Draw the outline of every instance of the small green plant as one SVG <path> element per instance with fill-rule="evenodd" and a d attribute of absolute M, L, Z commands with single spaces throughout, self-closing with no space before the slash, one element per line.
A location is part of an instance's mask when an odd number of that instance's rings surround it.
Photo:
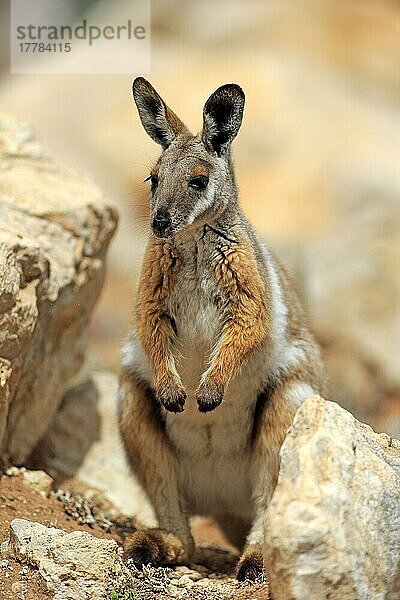
<path fill-rule="evenodd" d="M 123 590 L 122 594 L 117 592 L 113 590 L 110 596 L 110 600 L 139 600 L 139 598 L 138 594 L 136 590 L 132 588 L 127 588 Z"/>

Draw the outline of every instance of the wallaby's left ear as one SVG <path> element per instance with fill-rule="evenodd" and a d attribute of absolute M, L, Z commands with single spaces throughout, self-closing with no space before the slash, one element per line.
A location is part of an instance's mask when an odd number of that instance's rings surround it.
<path fill-rule="evenodd" d="M 142 77 L 137 77 L 134 81 L 132 87 L 132 91 L 142 124 L 149 136 L 165 150 L 176 137 L 177 135 L 188 131 L 184 124 L 166 104 L 150 83 Z"/>
<path fill-rule="evenodd" d="M 245 96 L 241 87 L 236 84 L 225 84 L 217 89 L 208 99 L 204 107 L 203 114 L 203 124 L 202 139 L 204 143 L 209 150 L 214 151 L 220 156 L 227 152 L 232 141 L 236 136 L 241 125 L 243 115 L 245 100 Z"/>

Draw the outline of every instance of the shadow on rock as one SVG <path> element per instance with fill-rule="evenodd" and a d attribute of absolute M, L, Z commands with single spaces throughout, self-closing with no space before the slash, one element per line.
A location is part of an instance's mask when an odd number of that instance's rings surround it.
<path fill-rule="evenodd" d="M 34 469 L 41 469 L 47 472 L 54 478 L 56 487 L 61 485 L 64 480 L 75 476 L 83 463 L 86 455 L 94 442 L 100 440 L 100 417 L 98 409 L 98 400 L 99 396 L 96 384 L 92 379 L 87 379 L 67 391 L 64 395 L 59 409 L 46 435 L 39 441 L 28 462 L 28 467 Z"/>

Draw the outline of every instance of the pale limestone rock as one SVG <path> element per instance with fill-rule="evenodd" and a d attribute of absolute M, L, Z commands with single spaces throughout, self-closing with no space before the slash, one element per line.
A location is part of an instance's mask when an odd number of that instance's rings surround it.
<path fill-rule="evenodd" d="M 45 432 L 56 411 L 69 379 L 74 376 L 81 366 L 85 352 L 88 321 L 103 284 L 106 250 L 116 226 L 117 216 L 115 208 L 105 200 L 94 184 L 74 171 L 61 167 L 44 155 L 32 131 L 28 126 L 0 114 L 0 460 L 4 463 L 22 463 Z"/>
<path fill-rule="evenodd" d="M 38 493 L 44 497 L 48 497 L 52 489 L 53 483 L 53 479 L 45 472 L 41 470 L 25 470 L 22 474 L 22 480 L 24 484 L 38 492 Z"/>
<path fill-rule="evenodd" d="M 278 483 L 267 512 L 265 524 L 265 565 L 270 578 L 272 596 L 277 600 L 331 599 L 336 600 L 378 600 L 398 598 L 400 593 L 400 442 L 384 434 L 378 434 L 336 404 L 317 397 L 310 397 L 301 405 L 281 450 L 281 467 Z"/>
<path fill-rule="evenodd" d="M 21 562 L 37 568 L 44 580 L 48 589 L 54 594 L 54 600 L 107 600 L 118 578 L 123 575 L 123 566 L 118 546 L 114 540 L 100 539 L 82 531 L 76 531 L 68 533 L 59 529 L 46 527 L 40 524 L 20 519 L 14 519 L 11 523 L 10 530 L 9 553 Z"/>

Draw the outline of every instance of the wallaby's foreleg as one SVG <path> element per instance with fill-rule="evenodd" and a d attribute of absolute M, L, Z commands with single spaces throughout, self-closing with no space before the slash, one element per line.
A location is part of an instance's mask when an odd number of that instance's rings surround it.
<path fill-rule="evenodd" d="M 127 542 L 126 552 L 138 565 L 150 563 L 166 564 L 187 562 L 193 550 L 193 544 L 188 521 L 183 505 L 183 500 L 179 492 L 176 458 L 165 433 L 159 413 L 159 407 L 153 391 L 133 374 L 125 372 L 120 379 L 120 405 L 119 409 L 121 433 L 127 455 L 133 470 L 143 485 L 156 512 L 159 528 L 140 531 L 136 532 Z"/>
<path fill-rule="evenodd" d="M 137 330 L 138 336 L 149 358 L 154 374 L 154 384 L 156 396 L 166 409 L 172 412 L 181 412 L 185 403 L 186 395 L 179 375 L 176 369 L 171 347 L 175 336 L 175 324 L 166 309 L 166 301 L 173 287 L 177 259 L 171 253 L 165 244 L 157 240 L 150 240 L 144 259 L 139 287 L 137 310 Z"/>
<path fill-rule="evenodd" d="M 252 454 L 253 458 L 251 468 L 253 484 L 254 518 L 251 528 L 246 540 L 246 545 L 238 565 L 237 576 L 239 580 L 254 579 L 263 572 L 263 552 L 265 515 L 278 479 L 279 469 L 279 452 L 287 432 L 293 421 L 297 409 L 305 398 L 317 392 L 312 386 L 301 381 L 301 368 L 298 372 L 294 373 L 278 385 L 273 392 L 265 392 L 265 403 L 253 427 L 254 435 Z"/>
<path fill-rule="evenodd" d="M 257 268 L 256 262 L 251 249 L 248 244 L 239 242 L 235 247 L 226 246 L 217 248 L 217 257 L 214 267 L 214 275 L 222 296 L 226 300 L 227 306 L 224 316 L 225 320 L 220 337 L 210 358 L 209 366 L 202 376 L 196 396 L 200 411 L 204 412 L 212 410 L 218 406 L 222 401 L 225 389 L 230 380 L 239 372 L 253 350 L 258 347 L 268 331 L 270 320 L 270 314 L 267 302 L 268 292 Z"/>

